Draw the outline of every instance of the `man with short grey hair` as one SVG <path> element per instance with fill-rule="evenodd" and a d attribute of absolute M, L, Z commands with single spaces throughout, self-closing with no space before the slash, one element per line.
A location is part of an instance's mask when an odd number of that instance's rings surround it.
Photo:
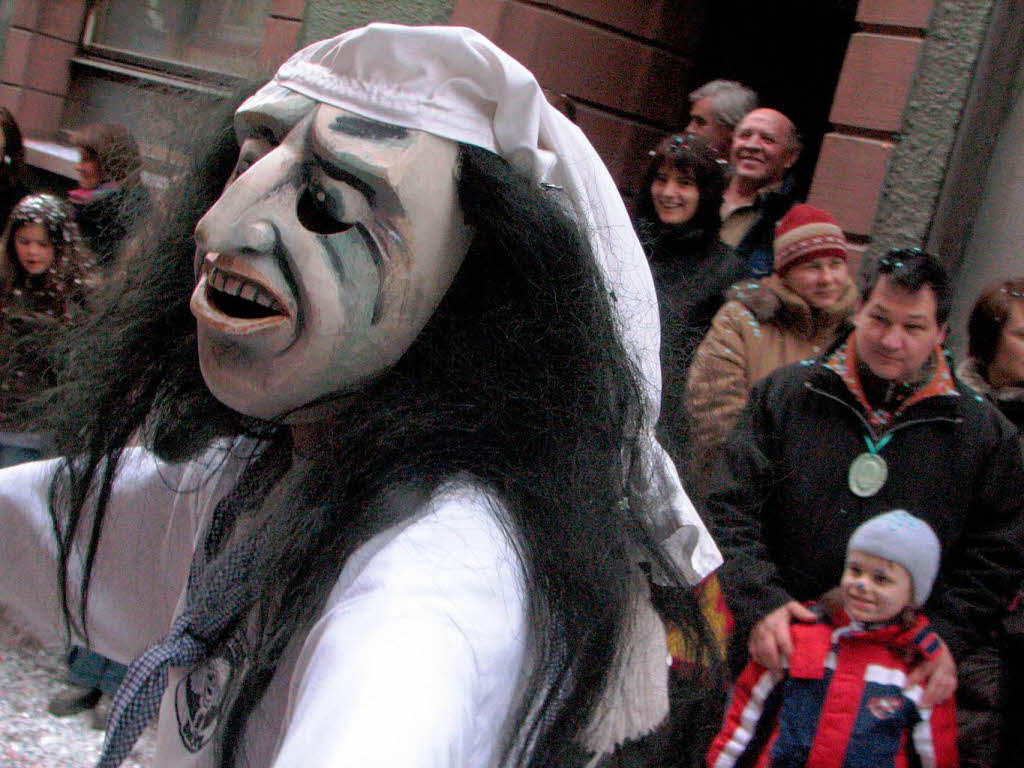
<path fill-rule="evenodd" d="M 700 136 L 721 161 L 728 161 L 734 128 L 746 114 L 758 106 L 758 98 L 756 93 L 739 82 L 717 79 L 707 83 L 689 94 L 690 110 L 690 117 L 685 133 Z"/>

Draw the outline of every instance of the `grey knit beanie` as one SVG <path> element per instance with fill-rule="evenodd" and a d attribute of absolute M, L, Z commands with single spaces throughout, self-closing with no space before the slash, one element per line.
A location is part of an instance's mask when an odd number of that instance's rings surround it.
<path fill-rule="evenodd" d="M 938 573 L 940 557 L 940 543 L 932 528 L 925 522 L 904 510 L 893 510 L 870 519 L 858 527 L 850 537 L 846 555 L 853 549 L 898 563 L 906 568 L 912 578 L 914 604 L 919 607 L 926 603 Z"/>

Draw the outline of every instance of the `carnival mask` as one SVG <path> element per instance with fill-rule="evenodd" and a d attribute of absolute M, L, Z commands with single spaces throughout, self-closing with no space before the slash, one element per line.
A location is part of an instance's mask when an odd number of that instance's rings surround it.
<path fill-rule="evenodd" d="M 451 283 L 471 240 L 457 201 L 458 144 L 431 134 L 369 120 L 270 84 L 239 108 L 235 122 L 241 148 L 237 167 L 225 191 L 196 228 L 198 282 L 190 304 L 198 323 L 200 365 L 207 385 L 219 400 L 241 413 L 265 419 L 302 420 L 302 409 L 353 389 L 397 362 L 424 326 Z"/>

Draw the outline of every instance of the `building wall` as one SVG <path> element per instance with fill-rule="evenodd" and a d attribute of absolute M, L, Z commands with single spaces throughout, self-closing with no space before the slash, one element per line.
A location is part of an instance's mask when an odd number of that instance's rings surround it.
<path fill-rule="evenodd" d="M 485 35 L 532 71 L 555 103 L 581 127 L 609 168 L 619 187 L 628 193 L 636 189 L 647 163 L 647 153 L 666 131 L 680 127 L 688 110 L 686 85 L 694 66 L 706 12 L 707 0 L 550 0 L 542 4 L 525 0 L 457 0 L 450 23 L 471 27 Z"/>
<path fill-rule="evenodd" d="M 1019 131 L 1014 122 L 1024 85 L 1024 4 L 1016 0 L 999 0 L 989 21 L 985 44 L 973 75 L 971 88 L 963 111 L 940 198 L 928 232 L 927 249 L 943 256 L 955 271 L 964 300 L 972 298 L 979 283 L 973 273 L 978 269 L 986 269 L 968 253 L 979 228 L 990 226 L 982 212 L 984 205 L 994 197 L 997 204 L 1004 202 L 1003 194 L 993 182 L 1005 162 L 1013 161 L 1007 154 L 1007 136 L 1019 138 Z M 1019 268 L 1019 256 L 999 248 L 988 250 L 987 264 L 997 269 L 1001 260 L 1005 266 L 1004 276 Z M 1014 189 L 1012 179 L 1008 179 L 1007 195 Z M 1016 170 L 1023 168 L 1018 159 Z"/>
<path fill-rule="evenodd" d="M 42 0 L 15 0 L 0 65 L 0 103 L 12 111 L 25 135 L 51 137 L 56 133 L 71 80 L 70 62 L 77 52 L 86 8 L 86 0 L 63 0 L 59 3 L 49 3 Z"/>
<path fill-rule="evenodd" d="M 882 190 L 880 204 L 873 223 L 872 238 L 878 244 L 872 251 L 877 253 L 889 247 L 925 246 L 948 172 L 958 132 L 961 127 L 974 73 L 985 43 L 991 16 L 996 5 L 995 0 L 942 0 L 936 3 L 917 73 L 904 111 L 901 139 L 894 148 Z M 955 255 L 946 253 L 949 267 L 955 265 Z"/>
<path fill-rule="evenodd" d="M 1015 97 L 997 140 L 979 201 L 979 206 L 957 279 L 957 291 L 949 327 L 950 345 L 956 355 L 966 349 L 966 322 L 971 308 L 982 287 L 990 281 L 1013 276 L 1024 276 L 1024 186 L 1024 67 L 1018 67 L 1015 79 Z"/>
<path fill-rule="evenodd" d="M 309 0 L 305 3 L 304 16 L 299 47 L 336 34 L 374 22 L 386 22 L 413 25 L 448 23 L 456 0 L 347 0 L 343 3 L 336 0 Z M 303 5 L 303 0 L 296 0 L 290 4 L 297 7 Z"/>
<path fill-rule="evenodd" d="M 857 19 L 862 28 L 851 40 L 830 116 L 835 130 L 826 137 L 810 191 L 809 202 L 834 212 L 853 244 L 872 258 L 891 247 L 930 247 L 939 252 L 953 270 L 964 253 L 962 247 L 947 247 L 949 238 L 934 238 L 937 213 L 941 213 L 944 190 L 970 169 L 982 179 L 989 162 L 991 143 L 978 142 L 971 132 L 969 96 L 1000 8 L 1020 4 L 1015 0 L 860 0 Z M 959 221 L 971 220 L 977 208 L 960 206 Z M 955 163 L 958 147 L 972 155 L 967 165 Z"/>

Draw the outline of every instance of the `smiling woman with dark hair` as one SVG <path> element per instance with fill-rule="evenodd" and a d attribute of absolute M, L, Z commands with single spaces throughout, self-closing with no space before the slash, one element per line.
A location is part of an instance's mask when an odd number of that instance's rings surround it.
<path fill-rule="evenodd" d="M 726 288 L 746 275 L 746 264 L 717 237 L 720 224 L 719 212 L 724 184 L 722 167 L 701 139 L 678 133 L 666 136 L 653 151 L 637 203 L 636 229 L 648 258 L 657 292 L 662 330 L 661 358 L 663 382 L 662 407 L 659 436 L 679 465 L 686 441 L 687 423 L 683 399 L 686 372 L 695 349 L 707 331 L 715 314 L 723 302 Z"/>

